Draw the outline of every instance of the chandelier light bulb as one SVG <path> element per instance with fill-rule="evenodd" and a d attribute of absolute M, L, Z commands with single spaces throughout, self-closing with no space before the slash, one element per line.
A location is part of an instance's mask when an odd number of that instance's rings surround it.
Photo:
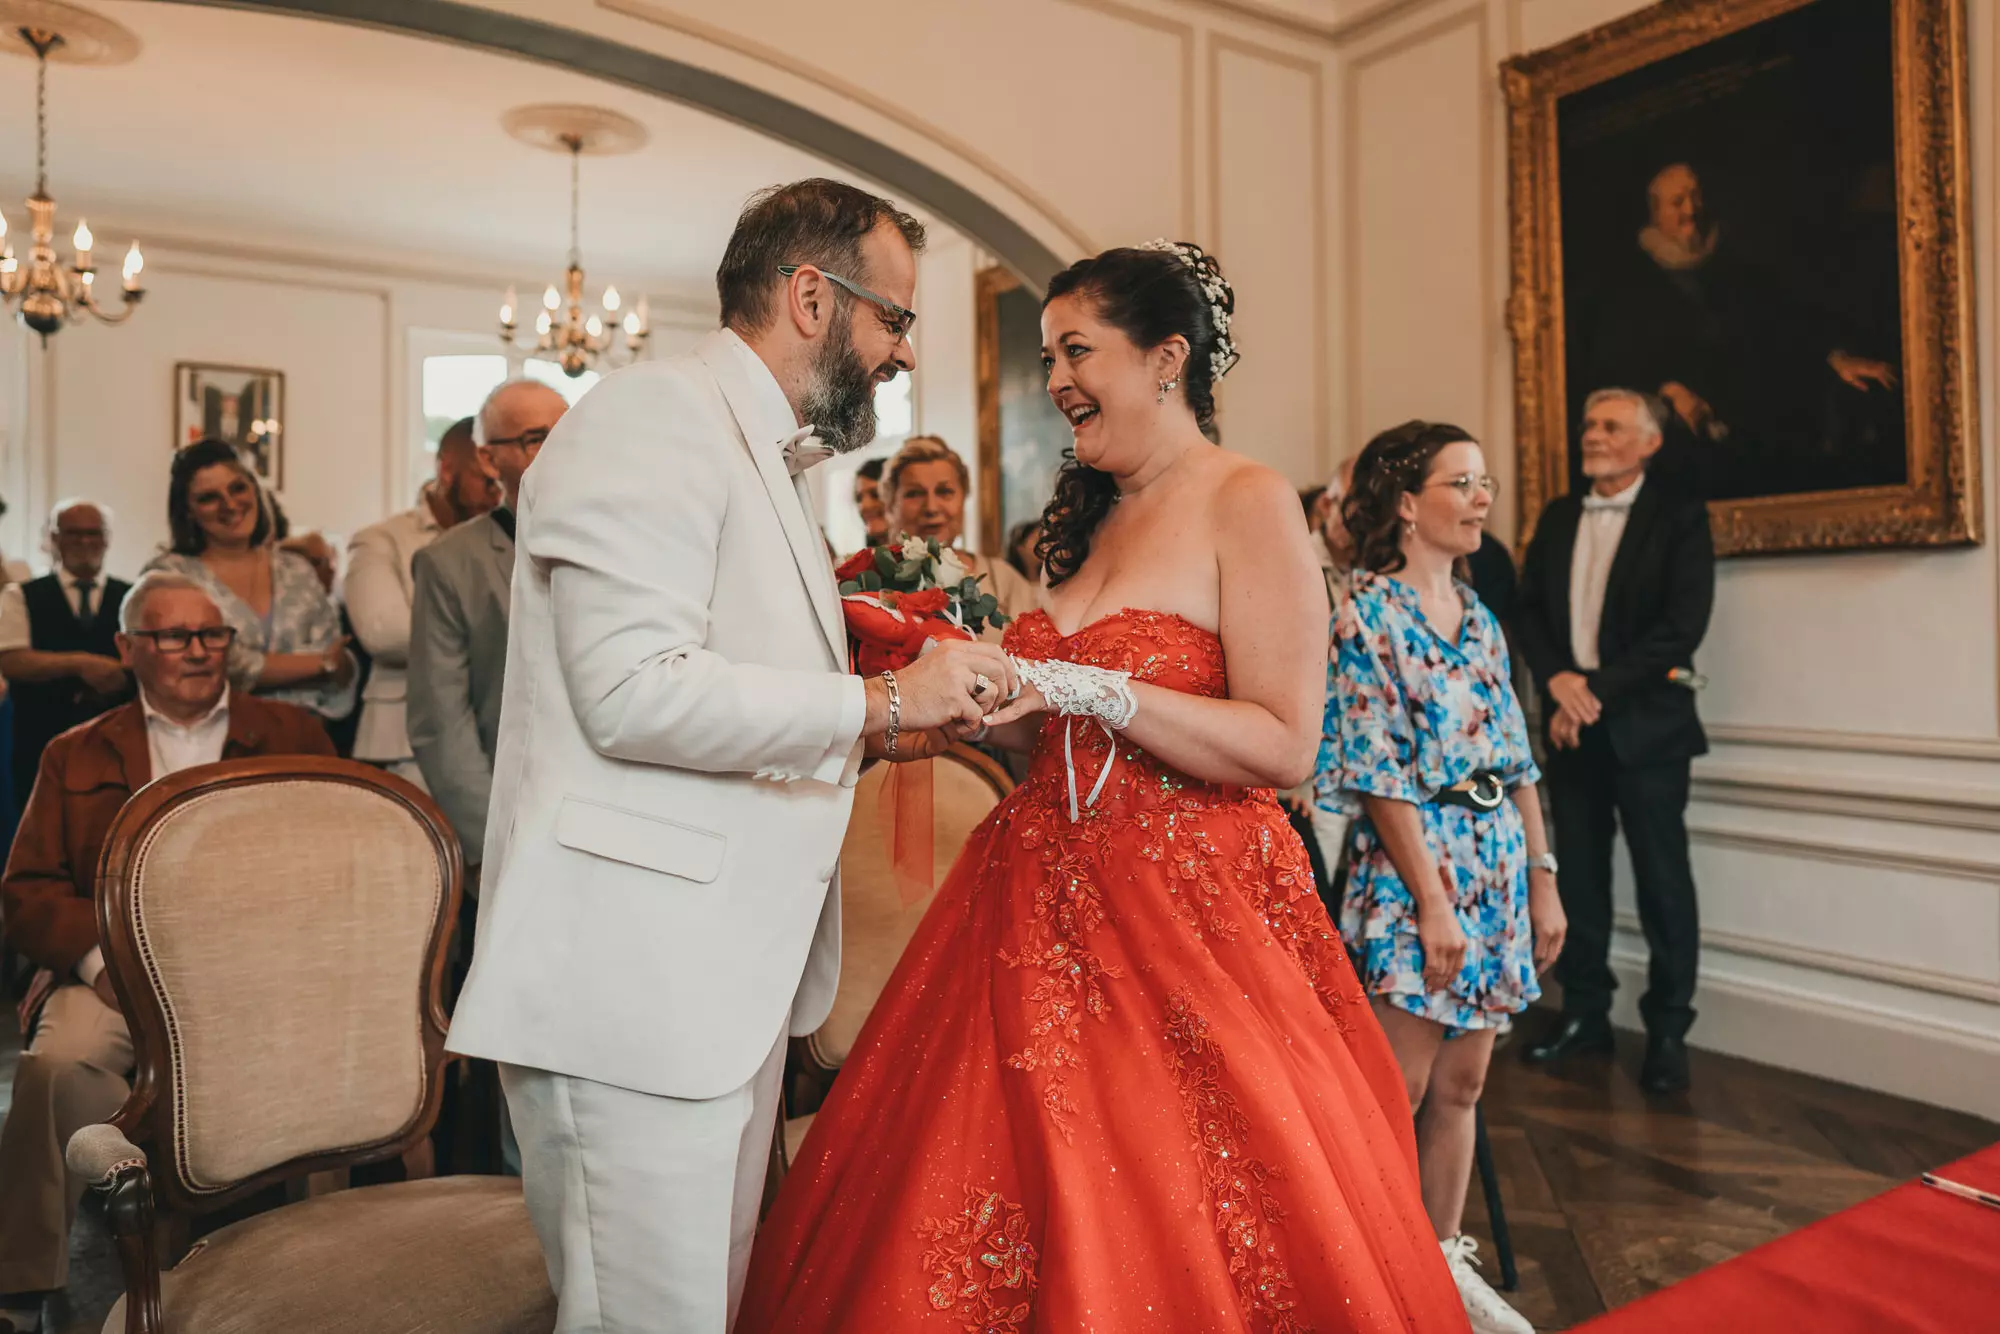
<path fill-rule="evenodd" d="M 94 287 L 94 280 L 96 275 L 94 270 L 84 270 L 80 275 L 82 281 L 87 290 Z"/>
<path fill-rule="evenodd" d="M 546 335 L 551 331 L 553 323 L 551 316 L 546 310 L 538 314 L 536 322 L 536 330 L 539 335 Z"/>
<path fill-rule="evenodd" d="M 4 238 L 7 233 L 7 226 L 4 211 L 0 211 L 0 238 Z"/>
<path fill-rule="evenodd" d="M 616 313 L 621 307 L 621 297 L 614 285 L 606 287 L 602 303 L 604 310 L 608 313 Z"/>
<path fill-rule="evenodd" d="M 506 292 L 500 312 L 500 321 L 502 325 L 510 329 L 514 326 L 517 301 L 516 289 L 510 285 Z"/>
<path fill-rule="evenodd" d="M 18 270 L 18 262 L 10 246 L 0 257 L 0 274 L 11 275 Z"/>
<path fill-rule="evenodd" d="M 137 281 L 144 268 L 144 259 L 136 239 L 131 245 L 124 260 L 122 271 L 125 286 L 128 290 L 137 286 Z"/>
<path fill-rule="evenodd" d="M 587 319 L 585 327 L 588 335 L 593 339 L 601 336 L 604 328 L 602 320 L 597 315 L 592 315 Z"/>
<path fill-rule="evenodd" d="M 546 288 L 543 298 L 543 305 L 548 311 L 553 312 L 560 309 L 562 303 L 560 295 L 555 285 L 551 284 Z"/>
<path fill-rule="evenodd" d="M 628 338 L 635 338 L 641 335 L 644 326 L 640 319 L 638 312 L 634 310 L 626 314 L 623 323 L 623 327 Z"/>
<path fill-rule="evenodd" d="M 87 258 L 87 254 L 94 244 L 94 237 L 89 229 L 86 221 L 80 218 L 72 239 L 75 248 L 81 257 Z"/>

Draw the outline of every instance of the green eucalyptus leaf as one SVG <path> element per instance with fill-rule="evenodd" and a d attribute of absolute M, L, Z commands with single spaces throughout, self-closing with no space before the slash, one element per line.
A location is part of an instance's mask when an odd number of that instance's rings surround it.
<path fill-rule="evenodd" d="M 867 592 L 880 592 L 884 586 L 883 579 L 873 570 L 863 572 L 859 580 L 860 590 Z"/>
<path fill-rule="evenodd" d="M 892 577 L 896 564 L 896 559 L 890 552 L 889 548 L 885 546 L 876 548 L 874 556 L 875 571 L 884 578 Z"/>
<path fill-rule="evenodd" d="M 841 582 L 838 586 L 838 590 L 841 596 L 847 596 L 860 591 L 861 587 L 857 581 L 850 580 Z"/>

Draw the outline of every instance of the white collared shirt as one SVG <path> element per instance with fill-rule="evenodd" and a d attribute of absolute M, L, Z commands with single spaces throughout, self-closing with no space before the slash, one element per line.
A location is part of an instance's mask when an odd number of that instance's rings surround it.
<path fill-rule="evenodd" d="M 0 653 L 32 647 L 32 633 L 25 595 L 19 583 L 9 583 L 0 593 Z M 73 614 L 81 616 L 78 580 L 65 568 L 58 566 L 55 573 L 66 600 Z M 104 589 L 106 578 L 101 571 L 94 579 L 90 595 L 90 605 L 94 618 L 103 616 L 107 609 L 104 605 Z M 114 615 L 117 609 L 109 608 Z"/>
<path fill-rule="evenodd" d="M 226 687 L 222 697 L 208 713 L 191 724 L 179 724 L 158 709 L 141 689 L 140 704 L 145 722 L 152 779 L 157 779 L 197 765 L 219 762 L 223 756 L 228 731 L 230 694 Z"/>
<path fill-rule="evenodd" d="M 138 696 L 146 730 L 151 779 L 156 779 L 202 764 L 219 762 L 223 756 L 228 733 L 230 693 L 226 686 L 221 698 L 211 711 L 191 724 L 181 725 L 159 711 L 142 688 Z M 75 975 L 86 985 L 92 985 L 104 967 L 101 947 L 95 947 L 75 966 Z"/>
<path fill-rule="evenodd" d="M 753 449 L 782 455 L 787 445 L 807 439 L 814 433 L 811 424 L 801 426 L 796 412 L 764 360 L 736 333 L 725 328 L 718 334 L 738 362 L 755 402 L 756 420 L 740 422 Z M 859 766 L 860 751 L 853 749 L 866 722 L 866 693 L 857 677 L 852 688 L 843 693 L 840 725 L 831 754 L 841 755 L 853 751 L 837 771 L 813 775 L 827 781 L 836 781 Z M 807 525 L 818 532 L 806 474 L 802 473 L 791 478 Z M 826 578 L 831 586 L 833 577 L 830 557 L 826 565 Z"/>
<path fill-rule="evenodd" d="M 1631 508 L 1646 480 L 1642 472 L 1628 488 L 1607 499 L 1614 503 L 1586 507 L 1580 515 L 1572 559 L 1569 607 L 1572 650 L 1576 665 L 1584 671 L 1596 671 L 1601 665 L 1599 639 L 1603 606 L 1610 572 L 1627 524 Z"/>

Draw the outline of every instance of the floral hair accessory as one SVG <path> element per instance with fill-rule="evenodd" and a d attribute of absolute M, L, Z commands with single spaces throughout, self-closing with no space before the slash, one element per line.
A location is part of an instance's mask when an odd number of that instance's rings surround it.
<path fill-rule="evenodd" d="M 1212 379 L 1220 380 L 1240 359 L 1240 353 L 1230 331 L 1234 307 L 1233 290 L 1213 256 L 1192 243 L 1155 238 L 1138 249 L 1174 254 L 1193 273 L 1207 300 L 1216 337 L 1216 345 L 1210 355 Z"/>

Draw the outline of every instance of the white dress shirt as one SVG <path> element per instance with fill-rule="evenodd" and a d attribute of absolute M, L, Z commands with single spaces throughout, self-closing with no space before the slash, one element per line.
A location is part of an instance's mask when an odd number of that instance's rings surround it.
<path fill-rule="evenodd" d="M 0 652 L 31 648 L 32 644 L 31 626 L 24 593 L 19 583 L 9 583 L 0 593 Z M 80 605 L 81 594 L 76 577 L 65 568 L 59 567 L 55 572 L 71 612 L 79 617 L 83 614 Z M 101 573 L 94 578 L 90 595 L 90 609 L 94 616 L 102 616 L 107 608 L 103 607 L 105 576 Z"/>
<path fill-rule="evenodd" d="M 158 710 L 142 689 L 139 698 L 146 729 L 151 779 L 156 779 L 199 765 L 218 762 L 222 759 L 227 739 L 229 719 L 229 691 L 225 688 L 223 695 L 213 709 L 190 725 L 179 724 Z M 76 965 L 75 974 L 86 985 L 92 985 L 104 967 L 101 947 L 95 947 Z"/>
<path fill-rule="evenodd" d="M 1592 492 L 1585 494 L 1572 556 L 1570 595 L 1570 626 L 1573 655 L 1579 669 L 1595 672 L 1601 665 L 1599 641 L 1603 605 L 1610 572 L 1631 511 L 1645 481 L 1643 472 L 1627 489 L 1608 497 Z"/>

